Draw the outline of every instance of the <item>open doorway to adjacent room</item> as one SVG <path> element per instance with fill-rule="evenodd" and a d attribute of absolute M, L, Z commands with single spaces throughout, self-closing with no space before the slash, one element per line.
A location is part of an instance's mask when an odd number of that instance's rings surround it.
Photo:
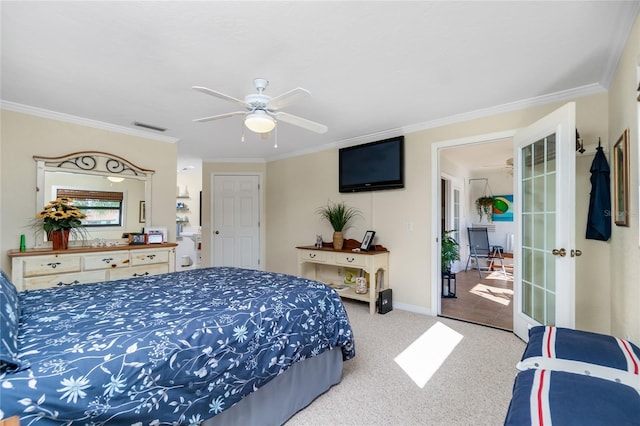
<path fill-rule="evenodd" d="M 451 274 L 440 287 L 439 315 L 512 331 L 513 323 L 513 237 L 515 232 L 512 212 L 509 208 L 513 198 L 513 143 L 511 137 L 497 140 L 469 143 L 439 149 L 440 191 L 440 231 L 446 230 L 458 243 L 460 259 L 451 265 Z M 490 247 L 499 249 L 503 257 L 504 271 L 499 261 L 494 262 L 492 270 L 487 269 L 488 265 L 480 258 L 480 272 L 475 259 L 471 258 L 467 228 L 486 227 Z M 484 212 L 481 218 L 476 208 L 476 200 L 482 197 L 493 197 L 497 204 L 489 218 Z"/>

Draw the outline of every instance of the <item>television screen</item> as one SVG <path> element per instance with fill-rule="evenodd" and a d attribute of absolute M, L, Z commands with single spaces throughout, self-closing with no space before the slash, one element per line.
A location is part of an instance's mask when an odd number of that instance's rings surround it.
<path fill-rule="evenodd" d="M 404 188 L 404 135 L 395 138 L 339 149 L 339 192 L 352 192 Z"/>

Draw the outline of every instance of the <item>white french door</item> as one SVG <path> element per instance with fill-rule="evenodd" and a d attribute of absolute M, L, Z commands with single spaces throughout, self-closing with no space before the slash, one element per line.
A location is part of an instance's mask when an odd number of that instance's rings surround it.
<path fill-rule="evenodd" d="M 534 325 L 553 325 L 571 328 L 575 327 L 575 176 L 575 103 L 568 103 L 530 126 L 517 132 L 514 137 L 514 157 L 517 161 L 514 200 L 516 208 L 515 221 L 516 234 L 514 252 L 519 253 L 515 258 L 514 278 L 513 333 L 528 342 L 528 327 Z"/>
<path fill-rule="evenodd" d="M 213 203 L 212 214 L 213 231 L 211 248 L 213 246 L 212 261 L 213 266 L 232 266 L 253 269 L 260 269 L 260 202 L 259 191 L 260 177 L 256 175 L 213 175 L 212 180 L 213 193 L 212 197 Z"/>

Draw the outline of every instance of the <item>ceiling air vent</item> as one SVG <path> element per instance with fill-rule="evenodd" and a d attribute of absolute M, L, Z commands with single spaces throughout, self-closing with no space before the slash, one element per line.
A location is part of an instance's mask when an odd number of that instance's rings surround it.
<path fill-rule="evenodd" d="M 161 132 L 165 132 L 167 129 L 161 127 L 143 123 L 139 122 L 134 122 L 133 124 L 138 127 L 140 127 L 144 128 Z"/>

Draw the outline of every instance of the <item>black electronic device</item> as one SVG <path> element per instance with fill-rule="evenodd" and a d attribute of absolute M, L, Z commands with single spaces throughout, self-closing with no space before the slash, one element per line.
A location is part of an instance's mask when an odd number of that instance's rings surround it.
<path fill-rule="evenodd" d="M 378 296 L 377 305 L 377 312 L 380 314 L 385 314 L 389 312 L 393 309 L 392 300 L 392 289 L 386 289 L 379 292 Z"/>
<path fill-rule="evenodd" d="M 404 188 L 404 135 L 379 141 L 339 149 L 339 192 L 343 193 Z"/>

